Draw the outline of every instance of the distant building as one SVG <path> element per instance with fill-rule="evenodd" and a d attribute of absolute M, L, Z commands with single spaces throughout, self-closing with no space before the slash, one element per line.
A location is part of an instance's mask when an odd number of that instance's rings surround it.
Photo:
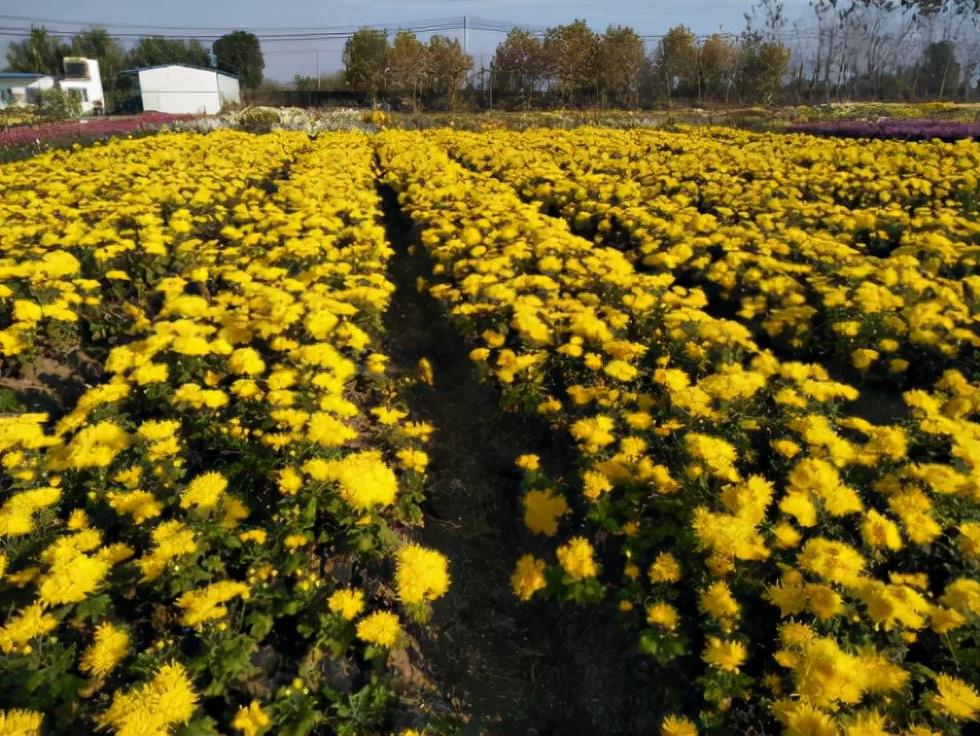
<path fill-rule="evenodd" d="M 21 106 L 39 103 L 41 92 L 57 86 L 80 98 L 82 113 L 103 112 L 105 104 L 98 60 L 76 57 L 66 57 L 63 61 L 65 75 L 57 78 L 38 72 L 0 72 L 0 108 L 12 106 Z"/>
<path fill-rule="evenodd" d="M 122 76 L 129 84 L 131 92 L 130 100 L 125 106 L 131 111 L 155 111 L 176 114 L 217 114 L 226 102 L 241 103 L 239 81 L 236 76 L 214 69 L 208 69 L 178 64 L 169 64 L 122 71 Z"/>
<path fill-rule="evenodd" d="M 76 95 L 80 98 L 83 113 L 98 112 L 105 112 L 105 102 L 98 60 L 79 57 L 66 57 L 63 62 L 64 74 L 57 82 L 59 87 Z"/>
<path fill-rule="evenodd" d="M 34 72 L 0 72 L 0 108 L 38 104 L 41 92 L 55 86 L 55 80 L 52 76 Z"/>

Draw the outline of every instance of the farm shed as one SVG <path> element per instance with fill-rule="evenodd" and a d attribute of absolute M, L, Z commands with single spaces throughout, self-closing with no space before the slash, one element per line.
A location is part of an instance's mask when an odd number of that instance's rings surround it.
<path fill-rule="evenodd" d="M 55 79 L 51 76 L 36 72 L 0 72 L 0 109 L 7 107 L 38 103 L 41 91 L 55 87 Z"/>
<path fill-rule="evenodd" d="M 154 111 L 177 114 L 218 113 L 225 102 L 240 102 L 240 89 L 237 77 L 215 69 L 208 69 L 176 64 L 170 64 L 123 71 L 123 76 L 129 79 L 134 87 L 130 107 L 144 111 Z"/>

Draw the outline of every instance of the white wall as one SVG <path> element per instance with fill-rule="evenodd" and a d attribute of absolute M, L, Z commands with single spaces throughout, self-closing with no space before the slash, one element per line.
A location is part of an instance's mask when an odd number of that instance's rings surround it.
<path fill-rule="evenodd" d="M 98 61 L 94 59 L 85 59 L 88 70 L 88 79 L 59 79 L 59 86 L 64 90 L 74 89 L 84 91 L 82 98 L 82 113 L 90 113 L 95 106 L 96 101 L 102 102 L 101 107 L 105 111 L 105 102 Z"/>
<path fill-rule="evenodd" d="M 241 103 L 239 80 L 235 77 L 222 74 L 216 74 L 219 93 L 222 103 L 227 102 Z"/>
<path fill-rule="evenodd" d="M 142 70 L 138 73 L 144 111 L 157 111 L 178 114 L 214 114 L 220 111 L 221 99 L 219 92 L 218 80 L 221 76 L 210 70 L 174 65 L 165 67 Z"/>
<path fill-rule="evenodd" d="M 54 87 L 56 81 L 50 76 L 42 76 L 30 81 L 20 78 L 4 78 L 0 71 L 0 87 L 8 92 L 2 96 L 7 102 L 0 101 L 0 108 L 8 104 L 12 106 L 21 106 L 29 104 L 38 104 L 41 91 Z"/>

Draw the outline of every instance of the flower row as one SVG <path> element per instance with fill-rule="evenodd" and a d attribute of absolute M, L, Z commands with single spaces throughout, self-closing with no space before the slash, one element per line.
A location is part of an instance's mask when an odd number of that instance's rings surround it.
<path fill-rule="evenodd" d="M 4 728 L 27 734 L 106 730 L 122 735 L 170 733 L 185 725 L 196 733 L 307 733 L 322 723 L 341 733 L 382 733 L 413 722 L 412 709 L 396 707 L 386 653 L 404 642 L 406 620 L 420 620 L 450 585 L 446 558 L 407 540 L 406 529 L 418 523 L 431 425 L 410 421 L 385 370 L 380 317 L 394 288 L 384 274 L 391 251 L 384 237 L 370 141 L 361 134 L 330 134 L 312 142 L 303 134 L 250 135 L 220 132 L 210 135 L 168 135 L 42 157 L 2 172 L 11 185 L 3 205 L 3 369 L 11 385 L 22 385 L 33 367 L 82 355 L 98 368 L 98 381 L 53 416 L 28 410 L 0 417 L 0 449 L 7 491 L 0 506 L 0 598 L 7 613 L 0 623 Z"/>
<path fill-rule="evenodd" d="M 438 142 L 414 133 L 387 132 L 377 137 L 381 165 L 434 262 L 430 292 L 444 303 L 461 330 L 475 343 L 471 356 L 486 376 L 501 385 L 505 404 L 547 416 L 577 447 L 576 468 L 557 478 L 546 475 L 533 454 L 517 458 L 525 473 L 524 510 L 531 552 L 518 559 L 511 584 L 521 600 L 542 596 L 580 603 L 607 602 L 636 633 L 639 648 L 662 668 L 652 695 L 679 714 L 664 720 L 663 733 L 692 733 L 696 722 L 710 732 L 726 733 L 749 724 L 762 732 L 778 722 L 788 734 L 952 732 L 980 715 L 975 663 L 959 654 L 974 641 L 980 614 L 980 525 L 976 524 L 980 387 L 949 367 L 931 391 L 909 390 L 886 424 L 873 422 L 856 402 L 858 389 L 831 379 L 824 366 L 776 358 L 741 322 L 711 315 L 703 291 L 677 285 L 673 268 L 653 273 L 618 249 L 573 236 L 566 222 L 522 201 L 515 189 L 486 172 L 508 170 L 493 162 L 474 171 L 454 162 L 437 143 L 475 155 L 470 134 L 440 133 Z M 487 159 L 543 144 L 539 137 L 492 133 L 481 137 Z M 571 155 L 584 133 L 550 133 L 551 144 Z M 615 156 L 645 162 L 644 154 L 624 146 Z"/>
<path fill-rule="evenodd" d="M 857 375 L 871 375 L 901 385 L 927 385 L 947 368 L 975 370 L 979 346 L 976 259 L 980 236 L 974 213 L 980 197 L 980 146 L 970 141 L 953 144 L 862 143 L 795 136 L 709 131 L 670 133 L 648 131 L 610 132 L 585 129 L 559 138 L 540 130 L 529 134 L 454 134 L 444 140 L 466 164 L 491 172 L 515 186 L 524 198 L 567 220 L 574 230 L 598 243 L 621 248 L 640 270 L 667 274 L 704 292 L 712 310 L 744 322 L 760 341 L 797 358 L 830 360 Z"/>

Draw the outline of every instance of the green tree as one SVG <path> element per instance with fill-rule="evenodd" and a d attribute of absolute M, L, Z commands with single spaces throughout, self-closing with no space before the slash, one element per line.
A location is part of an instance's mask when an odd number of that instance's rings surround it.
<path fill-rule="evenodd" d="M 243 88 L 256 89 L 262 81 L 263 71 L 265 66 L 263 56 L 258 38 L 254 34 L 244 31 L 235 31 L 221 37 L 214 42 L 212 48 L 217 68 L 237 75 Z"/>
<path fill-rule="evenodd" d="M 317 87 L 317 80 L 315 77 L 306 75 L 297 75 L 294 75 L 293 83 L 296 90 L 304 92 L 315 90 Z"/>
<path fill-rule="evenodd" d="M 546 70 L 546 61 L 541 40 L 527 31 L 513 27 L 504 40 L 498 45 L 491 63 L 492 73 L 491 77 L 493 94 L 504 104 L 526 108 L 530 107 L 534 94 Z"/>
<path fill-rule="evenodd" d="M 957 90 L 960 79 L 960 65 L 956 57 L 955 48 L 952 42 L 945 40 L 938 42 L 931 43 L 924 49 L 922 62 L 919 72 L 919 85 L 922 93 L 926 96 L 940 98 Z"/>
<path fill-rule="evenodd" d="M 120 44 L 103 28 L 93 27 L 82 31 L 72 37 L 71 48 L 71 53 L 78 56 L 95 59 L 99 62 L 100 74 L 107 110 L 115 109 L 120 102 L 117 87 L 120 72 L 125 68 L 126 60 L 126 55 Z"/>
<path fill-rule="evenodd" d="M 32 27 L 29 36 L 21 41 L 10 42 L 7 54 L 8 70 L 16 72 L 38 72 L 55 76 L 62 74 L 62 62 L 64 57 L 70 53 L 70 48 L 59 39 L 51 34 L 43 27 Z"/>
<path fill-rule="evenodd" d="M 687 26 L 680 25 L 670 28 L 661 41 L 656 57 L 656 67 L 663 91 L 669 103 L 674 91 L 684 91 L 689 93 L 697 86 L 698 52 L 695 35 Z"/>
<path fill-rule="evenodd" d="M 389 54 L 389 85 L 392 90 L 409 99 L 413 109 L 417 109 L 420 94 L 425 85 L 429 62 L 429 50 L 411 31 L 401 30 L 395 35 Z"/>
<path fill-rule="evenodd" d="M 46 120 L 62 120 L 81 116 L 81 98 L 70 90 L 64 90 L 58 87 L 54 87 L 41 92 L 39 103 L 39 112 Z"/>
<path fill-rule="evenodd" d="M 718 34 L 713 34 L 704 41 L 698 50 L 699 54 L 699 93 L 704 95 L 711 99 L 727 101 L 729 92 L 732 85 L 737 58 L 737 47 L 726 38 Z"/>
<path fill-rule="evenodd" d="M 593 32 L 583 20 L 576 20 L 570 24 L 549 28 L 545 34 L 543 45 L 545 57 L 551 72 L 557 80 L 560 94 L 567 104 L 573 104 L 598 90 L 598 74 L 599 36 Z"/>
<path fill-rule="evenodd" d="M 194 39 L 187 41 L 154 36 L 141 38 L 128 53 L 126 62 L 129 67 L 144 67 L 168 64 L 183 64 L 202 67 L 210 67 L 211 63 L 210 53 L 203 46 L 200 42 Z"/>
<path fill-rule="evenodd" d="M 761 36 L 753 33 L 744 35 L 739 48 L 738 61 L 738 84 L 742 98 L 749 101 L 771 104 L 782 88 L 783 80 L 789 66 L 790 52 L 783 44 L 773 41 L 763 41 Z"/>
<path fill-rule="evenodd" d="M 473 59 L 464 52 L 459 41 L 435 34 L 430 39 L 428 47 L 428 66 L 427 79 L 432 102 L 438 105 L 444 105 L 452 109 L 456 108 L 459 92 L 473 64 Z"/>
<path fill-rule="evenodd" d="M 389 54 L 388 40 L 384 31 L 367 28 L 362 28 L 349 37 L 344 48 L 343 59 L 347 84 L 350 89 L 369 93 L 374 104 L 379 94 L 386 86 Z"/>
<path fill-rule="evenodd" d="M 645 58 L 645 51 L 643 41 L 632 28 L 621 26 L 609 26 L 600 39 L 598 58 L 598 82 L 605 100 L 621 107 L 635 107 L 638 102 L 640 84 Z"/>

